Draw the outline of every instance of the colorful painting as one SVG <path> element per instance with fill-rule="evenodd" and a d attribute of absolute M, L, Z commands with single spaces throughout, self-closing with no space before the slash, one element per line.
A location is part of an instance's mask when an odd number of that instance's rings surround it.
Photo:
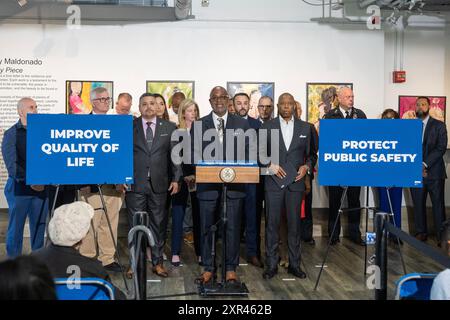
<path fill-rule="evenodd" d="M 92 112 L 92 105 L 90 99 L 90 92 L 94 89 L 100 87 L 104 87 L 108 92 L 111 98 L 113 100 L 114 95 L 113 88 L 113 81 L 95 81 L 73 80 L 66 80 L 66 114 L 88 114 Z M 113 101 L 111 100 L 111 109 L 114 106 Z"/>
<path fill-rule="evenodd" d="M 183 92 L 186 98 L 191 99 L 195 98 L 195 81 L 146 81 L 146 92 L 151 93 L 156 93 L 161 94 L 164 98 L 169 109 L 171 109 L 172 103 L 171 99 L 174 93 L 179 92 Z"/>
<path fill-rule="evenodd" d="M 416 107 L 416 101 L 419 96 L 399 96 L 399 115 L 401 119 L 412 119 L 416 118 L 416 113 L 415 115 Z M 445 123 L 446 105 L 446 97 L 442 96 L 427 96 L 430 100 L 430 110 L 429 112 L 430 116 Z"/>
<path fill-rule="evenodd" d="M 274 94 L 275 84 L 272 82 L 227 82 L 227 90 L 231 99 L 235 94 L 244 92 L 248 94 L 250 98 L 250 107 L 248 115 L 256 119 L 260 116 L 257 108 L 259 100 L 262 96 L 268 96 L 274 99 Z"/>
<path fill-rule="evenodd" d="M 307 121 L 315 125 L 318 131 L 319 121 L 328 111 L 334 108 L 338 105 L 337 97 L 337 93 L 340 88 L 344 87 L 348 87 L 353 89 L 353 83 L 307 83 L 307 95 L 306 118 Z"/>

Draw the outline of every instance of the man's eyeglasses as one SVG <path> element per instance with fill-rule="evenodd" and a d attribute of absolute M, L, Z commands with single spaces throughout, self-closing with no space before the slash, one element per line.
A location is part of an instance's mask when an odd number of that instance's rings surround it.
<path fill-rule="evenodd" d="M 111 100 L 111 98 L 109 97 L 105 98 L 98 98 L 94 99 L 94 101 L 98 101 L 102 103 L 109 103 Z"/>
<path fill-rule="evenodd" d="M 272 108 L 272 105 L 258 105 L 258 109 L 259 108 L 269 109 Z"/>
<path fill-rule="evenodd" d="M 225 95 L 224 96 L 220 96 L 212 97 L 211 96 L 210 101 L 214 102 L 218 102 L 219 100 L 226 101 L 229 99 L 229 96 Z"/>

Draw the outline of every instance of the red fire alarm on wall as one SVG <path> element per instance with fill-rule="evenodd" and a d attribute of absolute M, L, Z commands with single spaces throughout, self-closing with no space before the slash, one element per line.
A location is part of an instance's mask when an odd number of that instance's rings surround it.
<path fill-rule="evenodd" d="M 401 83 L 406 82 L 406 71 L 394 71 L 393 74 L 393 82 L 396 83 Z"/>

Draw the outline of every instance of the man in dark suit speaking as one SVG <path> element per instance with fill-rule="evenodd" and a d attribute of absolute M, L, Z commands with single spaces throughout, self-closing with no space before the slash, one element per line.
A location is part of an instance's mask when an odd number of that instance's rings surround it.
<path fill-rule="evenodd" d="M 269 149 L 273 158 L 273 151 L 278 149 L 279 161 L 273 160 L 270 164 L 269 169 L 274 175 L 265 178 L 266 222 L 266 269 L 263 274 L 264 279 L 269 279 L 276 275 L 279 256 L 278 250 L 280 217 L 283 208 L 286 212 L 288 231 L 289 267 L 287 271 L 300 279 L 307 277 L 300 267 L 301 254 L 300 250 L 301 230 L 301 219 L 300 212 L 301 200 L 305 191 L 304 179 L 306 174 L 312 170 L 312 159 L 315 155 L 311 154 L 310 142 L 311 138 L 311 130 L 309 124 L 294 117 L 295 100 L 291 94 L 284 93 L 279 97 L 278 104 L 279 116 L 263 124 L 260 131 L 267 130 L 267 142 L 260 145 L 261 150 L 260 154 L 267 155 Z M 272 136 L 274 132 L 278 132 L 278 141 L 272 146 Z"/>
<path fill-rule="evenodd" d="M 152 256 L 153 272 L 162 277 L 167 277 L 168 273 L 163 265 L 163 250 L 165 242 L 168 218 L 165 208 L 168 190 L 172 196 L 179 191 L 179 183 L 182 178 L 182 170 L 180 165 L 175 165 L 171 160 L 171 152 L 176 143 L 171 141 L 171 135 L 176 129 L 175 124 L 156 117 L 155 97 L 148 93 L 144 93 L 139 99 L 139 108 L 141 116 L 133 121 L 134 181 L 130 191 L 126 195 L 126 204 L 131 216 L 141 210 L 149 213 L 149 227 L 153 234 L 156 244 L 151 249 Z"/>
<path fill-rule="evenodd" d="M 447 145 L 447 130 L 444 123 L 429 116 L 430 105 L 430 101 L 428 97 L 418 97 L 416 104 L 416 116 L 423 121 L 422 141 L 423 151 L 423 188 L 411 188 L 411 194 L 414 205 L 414 212 L 416 235 L 417 240 L 427 241 L 426 204 L 426 199 L 429 192 L 432 203 L 432 209 L 437 236 L 437 243 L 440 244 L 442 223 L 445 221 L 445 205 L 444 190 L 446 174 L 445 166 L 443 157 L 446 151 Z"/>
<path fill-rule="evenodd" d="M 249 129 L 249 123 L 244 119 L 228 112 L 229 95 L 224 87 L 214 87 L 211 92 L 209 100 L 212 108 L 212 112 L 195 123 L 191 130 L 191 136 L 193 140 L 194 158 L 194 165 L 200 160 L 234 161 L 244 160 L 248 153 L 248 142 L 239 148 L 239 135 Z M 195 282 L 206 284 L 212 280 L 214 269 L 214 264 L 211 251 L 212 237 L 211 226 L 217 222 L 215 218 L 216 212 L 221 209 L 222 184 L 198 183 L 197 188 L 197 196 L 199 200 L 201 232 L 201 240 L 202 262 L 205 270 Z M 239 263 L 240 229 L 242 200 L 245 196 L 245 184 L 229 184 L 227 194 L 227 216 L 226 241 L 226 277 L 225 281 L 229 283 L 237 281 L 236 269 Z M 234 142 L 234 147 L 227 153 L 227 148 Z M 205 141 L 209 135 L 214 141 Z M 211 142 L 216 148 L 211 149 Z M 239 154 L 243 155 L 244 159 L 240 159 Z M 239 133 L 236 129 L 243 129 Z"/>

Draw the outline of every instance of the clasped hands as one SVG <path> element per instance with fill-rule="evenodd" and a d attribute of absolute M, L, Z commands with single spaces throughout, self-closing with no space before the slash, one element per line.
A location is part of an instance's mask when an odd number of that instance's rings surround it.
<path fill-rule="evenodd" d="M 287 174 L 286 173 L 284 169 L 280 166 L 276 164 L 271 164 L 269 168 L 270 171 L 278 177 L 282 179 L 283 178 L 285 178 Z M 306 174 L 308 170 L 308 166 L 307 165 L 303 165 L 298 169 L 296 179 L 295 177 L 295 182 L 296 182 L 302 179 Z"/>

